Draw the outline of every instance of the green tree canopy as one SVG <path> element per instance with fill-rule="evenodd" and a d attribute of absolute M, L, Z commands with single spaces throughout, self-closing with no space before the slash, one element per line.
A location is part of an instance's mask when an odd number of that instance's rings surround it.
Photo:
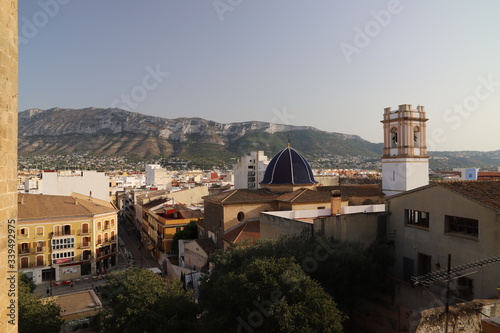
<path fill-rule="evenodd" d="M 361 244 L 349 242 L 339 243 L 332 243 L 319 236 L 313 236 L 305 234 L 294 236 L 283 236 L 277 239 L 263 239 L 251 244 L 243 244 L 243 246 L 234 246 L 225 252 L 218 252 L 211 256 L 211 260 L 215 265 L 215 269 L 221 274 L 228 274 L 258 258 L 293 258 L 296 263 L 300 265 L 309 276 L 320 283 L 327 292 L 334 297 L 335 301 L 342 310 L 349 312 L 357 300 L 375 291 L 384 291 L 390 287 L 390 279 L 387 278 L 386 271 L 394 262 L 392 247 L 384 239 L 374 242 L 369 248 L 364 248 Z"/>
<path fill-rule="evenodd" d="M 171 249 L 177 253 L 178 253 L 178 241 L 182 239 L 194 239 L 198 238 L 198 230 L 197 225 L 195 220 L 191 220 L 182 230 L 176 232 L 173 237 L 172 245 Z"/>
<path fill-rule="evenodd" d="M 61 317 L 61 308 L 54 300 L 42 299 L 38 296 L 32 293 L 32 286 L 27 275 L 21 274 L 19 278 L 19 310 L 18 327 L 20 333 L 56 333 L 60 332 L 61 326 L 64 322 Z"/>
<path fill-rule="evenodd" d="M 244 265 L 240 266 L 228 273 L 224 269 L 218 270 L 219 264 L 210 276 L 201 283 L 201 304 L 206 311 L 203 317 L 209 331 L 266 332 L 342 332 L 342 322 L 344 318 L 331 297 L 323 289 L 320 284 L 311 279 L 292 258 L 267 258 L 246 261 Z"/>
<path fill-rule="evenodd" d="M 100 294 L 108 303 L 108 310 L 102 313 L 104 332 L 140 333 L 145 332 L 189 332 L 195 322 L 198 308 L 194 301 L 193 291 L 185 291 L 179 281 L 167 282 L 164 278 L 145 269 L 135 268 L 125 271 L 116 271 L 108 274 L 108 284 L 100 290 Z"/>

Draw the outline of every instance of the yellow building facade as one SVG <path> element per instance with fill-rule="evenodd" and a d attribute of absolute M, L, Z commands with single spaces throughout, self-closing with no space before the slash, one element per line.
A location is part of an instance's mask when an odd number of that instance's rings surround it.
<path fill-rule="evenodd" d="M 80 278 L 83 276 L 101 274 L 117 264 L 117 247 L 118 233 L 117 210 L 111 203 L 101 200 L 73 193 L 71 196 L 62 196 L 27 194 L 18 194 L 18 263 L 19 271 L 28 275 L 38 284 L 43 282 L 52 281 L 54 285 L 66 281 Z"/>

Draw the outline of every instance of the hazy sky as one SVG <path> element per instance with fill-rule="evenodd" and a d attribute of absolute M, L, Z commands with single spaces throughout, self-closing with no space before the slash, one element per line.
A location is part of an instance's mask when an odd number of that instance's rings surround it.
<path fill-rule="evenodd" d="M 224 0 L 19 0 L 20 56 L 19 109 L 61 107 L 72 108 L 117 106 L 131 111 L 167 118 L 198 117 L 225 123 L 251 120 L 312 126 L 322 130 L 359 135 L 372 142 L 382 142 L 382 114 L 385 107 L 397 108 L 399 104 L 425 105 L 428 118 L 429 150 L 500 150 L 500 4 L 499 0 L 483 1 L 450 0 L 446 1 L 402 1 Z"/>

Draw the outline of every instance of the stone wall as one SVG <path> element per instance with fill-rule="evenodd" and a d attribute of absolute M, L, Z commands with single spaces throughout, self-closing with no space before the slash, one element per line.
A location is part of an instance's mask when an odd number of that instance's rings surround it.
<path fill-rule="evenodd" d="M 17 332 L 17 311 L 18 307 L 17 300 L 17 246 L 15 242 L 17 209 L 17 132 L 18 92 L 18 33 L 17 0 L 0 0 L 0 157 L 0 286 L 0 332 Z"/>

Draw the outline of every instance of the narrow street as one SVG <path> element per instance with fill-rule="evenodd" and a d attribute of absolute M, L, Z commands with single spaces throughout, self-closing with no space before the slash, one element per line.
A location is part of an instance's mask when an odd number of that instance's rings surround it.
<path fill-rule="evenodd" d="M 140 238 L 140 234 L 138 230 L 128 222 L 119 222 L 119 238 L 123 243 L 119 244 L 120 251 L 124 256 L 127 252 L 132 254 L 133 258 L 133 266 L 137 267 L 150 268 L 155 267 L 160 268 L 159 264 L 156 260 L 145 247 L 141 245 Z"/>

